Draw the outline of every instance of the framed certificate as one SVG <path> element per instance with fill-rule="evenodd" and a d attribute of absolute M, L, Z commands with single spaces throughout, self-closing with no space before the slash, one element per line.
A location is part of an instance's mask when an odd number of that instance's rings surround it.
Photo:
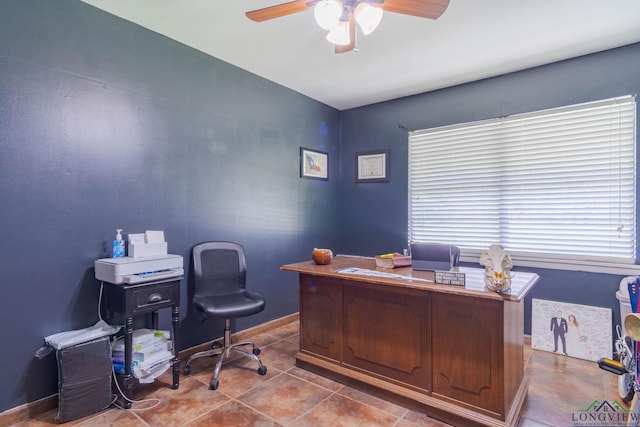
<path fill-rule="evenodd" d="M 373 182 L 384 182 L 389 181 L 389 162 L 390 150 L 378 150 L 380 151 L 361 152 L 356 154 L 356 183 Z"/>

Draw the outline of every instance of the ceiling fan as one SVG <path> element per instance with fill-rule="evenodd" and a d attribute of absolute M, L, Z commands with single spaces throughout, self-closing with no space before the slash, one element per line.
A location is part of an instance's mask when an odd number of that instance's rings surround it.
<path fill-rule="evenodd" d="M 437 19 L 442 15 L 449 5 L 449 0 L 295 0 L 284 3 L 247 12 L 246 16 L 253 21 L 260 22 L 286 16 L 313 8 L 316 21 L 323 29 L 330 30 L 326 39 L 335 44 L 335 53 L 342 53 L 356 50 L 356 23 L 365 35 L 371 33 L 377 26 L 381 20 L 383 11 L 403 14 L 432 19 Z"/>

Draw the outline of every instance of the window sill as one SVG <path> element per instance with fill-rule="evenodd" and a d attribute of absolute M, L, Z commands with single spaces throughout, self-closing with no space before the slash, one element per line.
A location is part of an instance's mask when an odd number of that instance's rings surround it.
<path fill-rule="evenodd" d="M 555 260 L 535 258 L 525 256 L 511 255 L 514 266 L 519 267 L 531 267 L 536 268 L 597 273 L 601 273 L 614 275 L 631 276 L 640 275 L 640 265 L 616 262 L 594 261 L 570 260 L 555 259 Z M 479 264 L 480 252 L 465 251 L 461 250 L 460 261 Z"/>

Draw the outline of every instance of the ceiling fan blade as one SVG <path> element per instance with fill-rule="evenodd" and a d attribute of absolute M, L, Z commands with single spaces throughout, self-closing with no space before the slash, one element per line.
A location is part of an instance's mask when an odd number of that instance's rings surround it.
<path fill-rule="evenodd" d="M 354 50 L 356 46 L 356 23 L 353 11 L 349 11 L 348 18 L 349 16 L 349 33 L 350 43 L 346 45 L 335 45 L 335 54 L 349 52 Z"/>
<path fill-rule="evenodd" d="M 385 0 L 381 7 L 385 11 L 403 14 L 432 19 L 437 19 L 442 15 L 449 5 L 449 0 Z"/>
<path fill-rule="evenodd" d="M 248 18 L 254 21 L 259 22 L 277 18 L 288 15 L 304 11 L 315 5 L 308 0 L 295 0 L 289 2 L 256 10 L 250 11 L 245 13 Z"/>

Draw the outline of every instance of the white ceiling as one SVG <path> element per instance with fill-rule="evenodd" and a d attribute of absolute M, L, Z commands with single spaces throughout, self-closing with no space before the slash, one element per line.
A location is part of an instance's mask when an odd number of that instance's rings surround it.
<path fill-rule="evenodd" d="M 315 24 L 311 10 L 259 23 L 247 19 L 244 12 L 282 3 L 288 0 L 82 0 L 90 4 L 336 108 L 342 110 L 495 76 L 640 41 L 640 0 L 451 0 L 448 8 L 438 21 L 386 12 L 379 27 L 369 36 L 358 35 L 358 51 L 335 55 L 332 45 L 325 40 L 326 32 Z"/>

